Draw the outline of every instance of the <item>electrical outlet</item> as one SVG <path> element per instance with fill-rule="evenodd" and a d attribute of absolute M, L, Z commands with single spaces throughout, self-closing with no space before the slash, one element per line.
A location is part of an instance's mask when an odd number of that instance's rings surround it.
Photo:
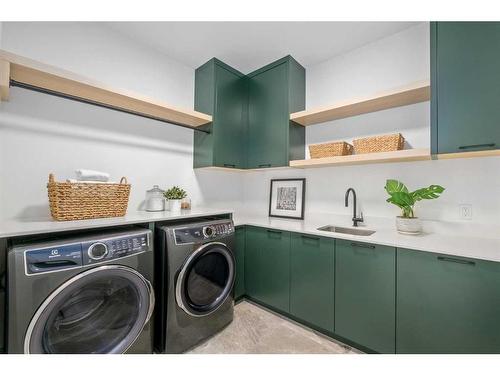
<path fill-rule="evenodd" d="M 472 205 L 470 204 L 460 204 L 459 207 L 459 215 L 460 219 L 465 220 L 472 220 Z"/>

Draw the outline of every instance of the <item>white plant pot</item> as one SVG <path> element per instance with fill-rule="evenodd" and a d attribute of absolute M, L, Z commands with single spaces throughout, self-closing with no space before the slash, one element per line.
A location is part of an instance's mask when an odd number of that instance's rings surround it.
<path fill-rule="evenodd" d="M 407 218 L 399 216 L 397 217 L 396 218 L 396 227 L 398 232 L 402 234 L 417 235 L 421 233 L 422 231 L 422 226 L 421 222 L 419 218 Z"/>
<path fill-rule="evenodd" d="M 181 199 L 170 199 L 169 201 L 168 199 L 169 211 L 171 211 L 173 213 L 180 213 L 181 211 Z"/>

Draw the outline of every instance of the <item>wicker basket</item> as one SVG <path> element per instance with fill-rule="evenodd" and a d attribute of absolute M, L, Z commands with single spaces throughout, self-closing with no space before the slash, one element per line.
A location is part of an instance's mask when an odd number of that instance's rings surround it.
<path fill-rule="evenodd" d="M 56 182 L 53 174 L 49 174 L 49 181 L 47 185 L 50 209 L 52 217 L 58 221 L 89 219 L 112 217 L 120 217 L 125 215 L 127 209 L 130 190 L 130 185 L 125 177 L 122 178 L 119 184 L 113 183 L 82 183 Z"/>
<path fill-rule="evenodd" d="M 351 155 L 353 151 L 353 147 L 351 144 L 344 142 L 328 142 L 330 143 L 313 144 L 309 145 L 310 156 L 312 159 L 337 156 Z"/>
<path fill-rule="evenodd" d="M 356 154 L 361 154 L 381 152 L 385 152 L 401 150 L 404 148 L 405 138 L 399 133 L 395 134 L 376 136 L 359 139 L 355 139 L 353 142 L 354 146 L 354 150 Z"/>

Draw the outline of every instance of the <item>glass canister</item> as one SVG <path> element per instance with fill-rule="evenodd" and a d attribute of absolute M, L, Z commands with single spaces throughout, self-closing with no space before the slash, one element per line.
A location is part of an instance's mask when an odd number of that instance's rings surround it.
<path fill-rule="evenodd" d="M 165 203 L 164 190 L 160 189 L 158 185 L 154 185 L 152 189 L 146 191 L 146 211 L 165 211 Z"/>
<path fill-rule="evenodd" d="M 191 199 L 187 197 L 186 197 L 181 200 L 181 209 L 186 210 L 190 210 L 191 208 Z"/>

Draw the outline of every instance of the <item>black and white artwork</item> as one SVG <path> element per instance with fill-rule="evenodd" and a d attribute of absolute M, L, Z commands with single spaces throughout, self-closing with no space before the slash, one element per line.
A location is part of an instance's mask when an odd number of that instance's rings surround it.
<path fill-rule="evenodd" d="M 272 179 L 271 184 L 269 210 L 269 216 L 276 217 L 303 219 L 304 215 L 305 180 L 306 179 Z"/>

